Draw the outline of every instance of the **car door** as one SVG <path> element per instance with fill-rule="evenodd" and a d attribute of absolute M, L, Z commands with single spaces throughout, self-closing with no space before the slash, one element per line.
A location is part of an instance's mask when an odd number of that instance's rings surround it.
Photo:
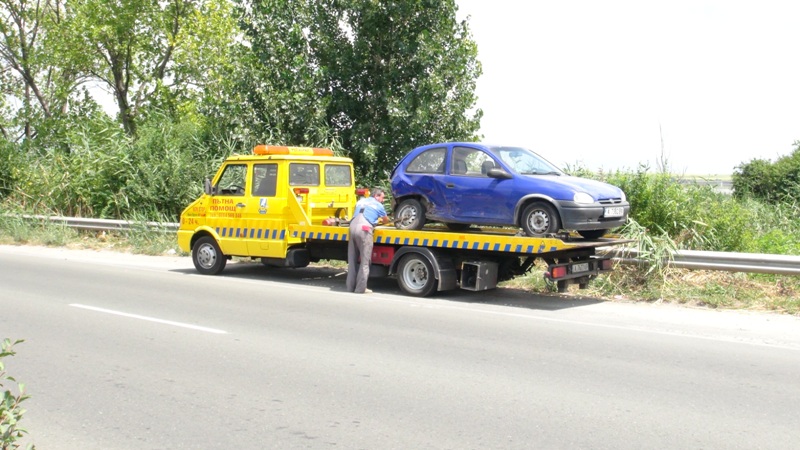
<path fill-rule="evenodd" d="M 510 180 L 489 177 L 488 170 L 499 165 L 492 155 L 482 149 L 465 146 L 453 146 L 448 153 L 448 169 L 445 175 L 441 177 L 442 183 L 441 187 L 445 201 L 445 205 L 440 220 L 458 222 L 471 222 L 481 224 L 505 224 L 513 222 L 513 204 L 505 198 L 511 187 Z"/>

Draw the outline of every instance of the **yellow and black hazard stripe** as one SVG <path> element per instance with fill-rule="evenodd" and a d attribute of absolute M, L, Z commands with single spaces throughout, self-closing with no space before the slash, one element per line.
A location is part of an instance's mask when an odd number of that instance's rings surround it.
<path fill-rule="evenodd" d="M 268 228 L 258 228 L 236 227 L 216 227 L 215 230 L 218 235 L 222 238 L 239 238 L 248 239 L 283 240 L 286 235 L 286 229 Z"/>
<path fill-rule="evenodd" d="M 551 238 L 538 238 L 500 232 L 491 234 L 482 232 L 478 233 L 465 233 L 449 232 L 444 230 L 438 231 L 420 230 L 422 231 L 400 230 L 390 227 L 377 227 L 374 231 L 374 243 L 381 245 L 397 245 L 498 252 L 525 254 L 540 254 L 559 251 L 570 248 L 580 247 L 582 245 Z M 341 241 L 347 241 L 349 236 L 349 229 L 342 227 L 290 225 L 290 236 L 294 238 L 305 239 Z"/>
<path fill-rule="evenodd" d="M 349 228 L 337 228 L 329 226 L 305 227 L 299 227 L 299 226 L 291 230 L 291 236 L 295 238 L 340 241 L 347 241 L 349 236 Z"/>

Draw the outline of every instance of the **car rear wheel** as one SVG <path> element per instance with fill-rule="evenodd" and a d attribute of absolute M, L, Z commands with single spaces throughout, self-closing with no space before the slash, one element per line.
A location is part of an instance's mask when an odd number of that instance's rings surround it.
<path fill-rule="evenodd" d="M 524 231 L 528 236 L 541 236 L 558 232 L 561 226 L 558 214 L 554 207 L 548 203 L 544 202 L 533 202 L 524 209 L 521 219 L 521 224 Z"/>
<path fill-rule="evenodd" d="M 399 204 L 394 213 L 394 224 L 396 228 L 404 230 L 418 230 L 422 229 L 425 223 L 425 210 L 421 203 L 415 199 L 406 199 Z"/>

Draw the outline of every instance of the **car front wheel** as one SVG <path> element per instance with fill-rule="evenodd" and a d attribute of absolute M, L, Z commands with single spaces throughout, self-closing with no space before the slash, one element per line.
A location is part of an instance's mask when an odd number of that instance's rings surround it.
<path fill-rule="evenodd" d="M 557 212 L 553 206 L 548 203 L 542 202 L 534 202 L 527 206 L 522 213 L 521 224 L 524 231 L 528 236 L 536 236 L 540 237 L 549 234 L 558 232 L 560 228 L 560 219 Z"/>
<path fill-rule="evenodd" d="M 394 224 L 396 228 L 404 230 L 418 230 L 422 229 L 425 223 L 425 213 L 424 208 L 418 200 L 414 199 L 406 199 L 399 204 L 394 213 Z"/>

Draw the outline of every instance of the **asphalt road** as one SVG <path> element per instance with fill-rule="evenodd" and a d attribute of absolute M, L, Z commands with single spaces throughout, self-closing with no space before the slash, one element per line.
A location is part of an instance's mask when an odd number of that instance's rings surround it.
<path fill-rule="evenodd" d="M 491 449 L 796 448 L 800 439 L 800 318 L 765 313 L 709 311 L 666 305 L 620 303 L 556 296 L 537 296 L 506 288 L 482 293 L 458 291 L 428 299 L 403 297 L 392 279 L 371 281 L 372 295 L 344 293 L 344 272 L 332 269 L 273 269 L 250 263 L 232 263 L 220 277 L 197 276 L 188 258 L 139 256 L 101 252 L 0 245 L 0 338 L 26 339 L 5 362 L 7 371 L 28 386 L 25 425 L 38 449 Z"/>

